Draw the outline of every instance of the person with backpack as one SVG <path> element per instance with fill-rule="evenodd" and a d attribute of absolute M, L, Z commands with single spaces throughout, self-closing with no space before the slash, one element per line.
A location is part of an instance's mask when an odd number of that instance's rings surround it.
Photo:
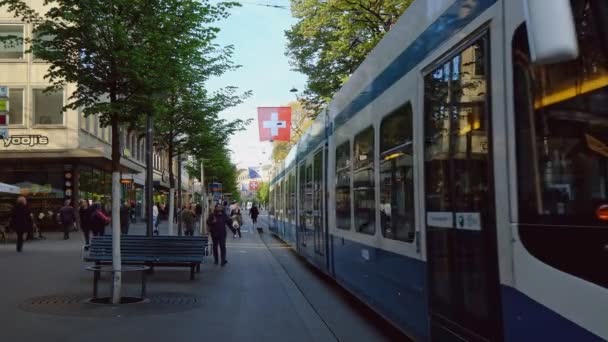
<path fill-rule="evenodd" d="M 100 204 L 98 203 L 94 203 L 90 218 L 91 231 L 92 231 L 94 236 L 100 236 L 104 234 L 105 228 L 110 222 L 110 218 L 104 213 Z"/>
<path fill-rule="evenodd" d="M 233 222 L 232 226 L 236 232 L 233 234 L 233 238 L 236 238 L 238 233 L 238 238 L 242 238 L 241 230 L 242 224 L 243 226 L 242 216 L 240 210 L 241 209 L 236 208 L 231 211 L 231 218 Z"/>
<path fill-rule="evenodd" d="M 70 205 L 72 201 L 68 199 L 64 201 L 64 206 L 59 210 L 58 219 L 59 223 L 63 226 L 64 236 L 64 240 L 69 239 L 69 235 L 70 231 L 74 226 L 76 218 L 75 209 Z"/>
<path fill-rule="evenodd" d="M 182 221 L 184 225 L 185 229 L 185 235 L 188 236 L 193 236 L 194 234 L 194 227 L 195 217 L 194 213 L 191 209 L 190 204 L 186 204 L 181 214 L 182 216 Z"/>

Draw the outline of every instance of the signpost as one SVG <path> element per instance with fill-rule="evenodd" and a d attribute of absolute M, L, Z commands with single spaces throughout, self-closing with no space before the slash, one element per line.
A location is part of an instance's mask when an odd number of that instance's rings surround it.
<path fill-rule="evenodd" d="M 9 125 L 9 90 L 7 86 L 0 86 L 0 139 L 9 139 L 8 123 Z"/>

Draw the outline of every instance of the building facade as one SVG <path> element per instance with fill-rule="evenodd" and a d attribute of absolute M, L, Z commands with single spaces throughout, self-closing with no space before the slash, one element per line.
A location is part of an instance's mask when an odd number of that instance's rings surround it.
<path fill-rule="evenodd" d="M 43 91 L 49 84 L 44 77 L 50 65 L 26 51 L 28 47 L 24 45 L 7 47 L 0 44 L 0 85 L 9 87 L 9 137 L 0 140 L 0 182 L 17 186 L 21 189 L 21 194 L 27 197 L 42 230 L 56 228 L 56 213 L 65 199 L 86 199 L 92 202 L 99 202 L 109 207 L 111 191 L 111 127 L 102 127 L 98 116 L 84 117 L 82 112 L 74 110 L 61 111 L 68 102 L 69 95 L 75 90 L 75 85 L 69 84 L 62 90 L 50 93 Z M 120 132 L 122 157 L 121 168 L 122 199 L 136 203 L 137 214 L 143 218 L 145 205 L 145 133 L 123 127 Z M 175 162 L 170 163 L 167 151 L 156 145 L 153 151 L 154 185 L 154 202 L 168 203 L 169 167 L 173 167 L 177 176 L 177 166 Z M 32 36 L 32 25 L 23 23 L 9 15 L 5 10 L 0 9 L 0 34 L 27 38 Z M 14 202 L 14 196 L 0 195 L 0 220 L 7 215 Z M 187 173 L 182 172 L 183 188 L 186 192 L 191 188 Z M 36 9 L 42 9 L 43 0 L 31 0 L 29 5 Z"/>

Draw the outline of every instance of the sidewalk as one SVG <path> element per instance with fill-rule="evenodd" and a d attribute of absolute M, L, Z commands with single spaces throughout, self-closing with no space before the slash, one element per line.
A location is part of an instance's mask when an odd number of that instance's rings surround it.
<path fill-rule="evenodd" d="M 331 314 L 325 306 L 322 316 L 273 254 L 277 251 L 287 251 L 283 245 L 269 236 L 267 232 L 263 235 L 266 245 L 248 220 L 243 228 L 243 239 L 228 238 L 228 265 L 223 268 L 213 265 L 211 257 L 203 264 L 196 281 L 190 281 L 188 268 L 159 268 L 148 278 L 148 294 L 152 301 L 162 301 L 166 310 L 152 312 L 152 304 L 138 304 L 111 308 L 82 303 L 84 299 L 90 297 L 92 289 L 92 274 L 84 270 L 85 264 L 81 261 L 82 233 L 73 233 L 70 240 L 62 240 L 62 233 L 48 233 L 47 239 L 26 243 L 23 253 L 16 253 L 14 243 L 0 244 L 0 270 L 3 274 L 0 286 L 0 333 L 3 341 L 92 341 L 197 341 L 210 340 L 233 341 L 338 341 L 336 332 L 344 331 L 350 321 L 344 312 L 336 311 L 333 319 L 327 319 Z M 348 334 L 351 338 L 342 341 L 386 341 L 377 331 L 371 333 Z M 137 280 L 124 277 L 124 295 L 137 293 Z M 100 292 L 109 293 L 109 277 L 104 277 L 100 285 Z M 144 224 L 132 226 L 133 233 L 145 232 Z M 342 328 L 332 328 L 327 324 L 342 324 Z M 364 325 L 353 330 L 362 329 L 371 329 Z M 41 300 L 39 296 L 51 296 Z"/>

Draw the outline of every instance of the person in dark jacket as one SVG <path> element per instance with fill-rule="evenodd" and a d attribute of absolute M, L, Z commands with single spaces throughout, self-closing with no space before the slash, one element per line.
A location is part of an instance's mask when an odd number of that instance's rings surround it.
<path fill-rule="evenodd" d="M 253 205 L 249 212 L 250 215 L 252 219 L 254 225 L 255 224 L 257 223 L 257 218 L 259 214 L 259 211 L 256 205 Z"/>
<path fill-rule="evenodd" d="M 64 201 L 64 205 L 59 211 L 59 223 L 63 226 L 64 236 L 64 240 L 69 239 L 69 235 L 70 231 L 73 227 L 76 219 L 75 210 L 71 205 L 71 201 L 69 199 Z"/>
<path fill-rule="evenodd" d="M 209 227 L 209 232 L 210 232 L 213 244 L 213 249 L 214 263 L 218 265 L 218 246 L 221 253 L 221 264 L 222 268 L 227 262 L 226 257 L 226 227 L 232 230 L 232 221 L 225 213 L 223 206 L 219 205 L 215 206 L 214 213 L 210 215 L 206 222 Z"/>
<path fill-rule="evenodd" d="M 85 250 L 87 250 L 90 243 L 90 233 L 92 229 L 90 219 L 91 215 L 94 210 L 93 206 L 89 206 L 88 201 L 83 199 L 79 200 L 79 210 L 80 226 L 83 232 L 85 240 Z"/>
<path fill-rule="evenodd" d="M 128 201 L 125 201 L 123 205 L 121 206 L 120 211 L 120 221 L 121 233 L 124 235 L 128 235 L 130 224 L 130 211 L 131 209 Z"/>
<path fill-rule="evenodd" d="M 33 234 L 34 226 L 32 214 L 27 205 L 26 197 L 20 196 L 17 199 L 16 204 L 11 213 L 10 216 L 9 228 L 17 233 L 17 252 L 22 252 L 23 243 L 25 234 Z"/>

